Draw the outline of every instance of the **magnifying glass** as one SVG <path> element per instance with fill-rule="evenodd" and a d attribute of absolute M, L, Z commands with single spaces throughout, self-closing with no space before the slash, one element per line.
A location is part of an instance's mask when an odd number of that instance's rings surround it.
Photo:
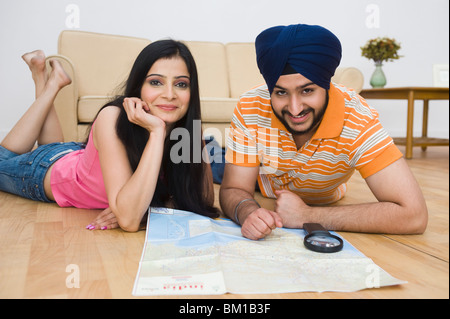
<path fill-rule="evenodd" d="M 305 247 L 311 250 L 316 252 L 327 253 L 331 253 L 340 251 L 343 247 L 343 243 L 342 239 L 337 236 L 333 235 L 326 230 L 323 226 L 317 223 L 304 223 L 303 227 L 307 234 L 304 238 L 304 243 Z"/>

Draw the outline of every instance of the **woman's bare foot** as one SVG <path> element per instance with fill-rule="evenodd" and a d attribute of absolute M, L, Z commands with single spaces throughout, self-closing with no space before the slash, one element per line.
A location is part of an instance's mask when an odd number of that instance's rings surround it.
<path fill-rule="evenodd" d="M 30 52 L 23 55 L 22 58 L 27 64 L 32 72 L 32 73 L 41 72 L 45 71 L 45 58 L 46 60 L 45 53 L 41 50 L 36 50 L 31 52 Z"/>
<path fill-rule="evenodd" d="M 52 67 L 52 71 L 51 72 L 47 83 L 50 85 L 54 85 L 59 89 L 60 89 L 67 85 L 71 84 L 72 81 L 70 77 L 65 71 L 59 61 L 55 60 L 50 60 L 50 66 Z"/>

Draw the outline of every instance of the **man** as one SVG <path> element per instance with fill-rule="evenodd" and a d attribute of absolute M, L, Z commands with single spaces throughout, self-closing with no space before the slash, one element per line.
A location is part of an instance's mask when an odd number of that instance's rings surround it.
<path fill-rule="evenodd" d="M 342 231 L 408 234 L 423 233 L 427 224 L 427 208 L 419 186 L 402 155 L 379 122 L 377 112 L 352 90 L 329 82 L 341 60 L 341 45 L 336 36 L 323 27 L 306 25 L 290 25 L 270 28 L 262 32 L 255 41 L 258 66 L 267 84 L 245 93 L 241 98 L 234 112 L 227 147 L 226 158 L 227 162 L 220 192 L 220 201 L 224 213 L 242 226 L 242 235 L 251 239 L 261 239 L 277 227 L 302 228 L 304 223 L 318 222 L 328 229 Z M 346 182 L 357 169 L 379 202 L 348 206 L 324 206 L 340 200 L 346 192 Z M 263 196 L 277 198 L 274 211 L 261 207 L 253 198 L 257 181 Z"/>

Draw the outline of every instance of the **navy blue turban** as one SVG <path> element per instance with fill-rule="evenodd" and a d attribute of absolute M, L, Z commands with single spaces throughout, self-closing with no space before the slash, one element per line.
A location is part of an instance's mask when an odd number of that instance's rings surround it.
<path fill-rule="evenodd" d="M 328 30 L 320 26 L 297 24 L 299 25 L 281 26 L 273 27 L 264 31 L 257 37 L 255 42 L 258 67 L 266 82 L 266 83 L 271 94 L 276 83 L 286 67 L 294 70 L 322 88 L 329 89 L 331 78 L 339 64 L 341 59 L 342 51 L 340 42 L 336 36 Z"/>

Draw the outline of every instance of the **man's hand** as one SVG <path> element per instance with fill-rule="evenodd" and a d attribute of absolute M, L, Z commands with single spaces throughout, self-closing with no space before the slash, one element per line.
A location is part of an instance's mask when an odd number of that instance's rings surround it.
<path fill-rule="evenodd" d="M 253 240 L 257 240 L 265 237 L 271 233 L 275 228 L 280 227 L 284 227 L 280 216 L 276 213 L 272 211 L 268 210 L 264 208 L 259 208 L 247 216 L 244 221 L 242 225 L 241 231 L 243 236 Z"/>
<path fill-rule="evenodd" d="M 302 228 L 304 222 L 309 222 L 306 217 L 308 213 L 311 209 L 299 196 L 292 192 L 287 190 L 275 190 L 275 192 L 277 199 L 275 206 L 275 212 L 281 217 L 284 227 L 291 228 Z"/>

